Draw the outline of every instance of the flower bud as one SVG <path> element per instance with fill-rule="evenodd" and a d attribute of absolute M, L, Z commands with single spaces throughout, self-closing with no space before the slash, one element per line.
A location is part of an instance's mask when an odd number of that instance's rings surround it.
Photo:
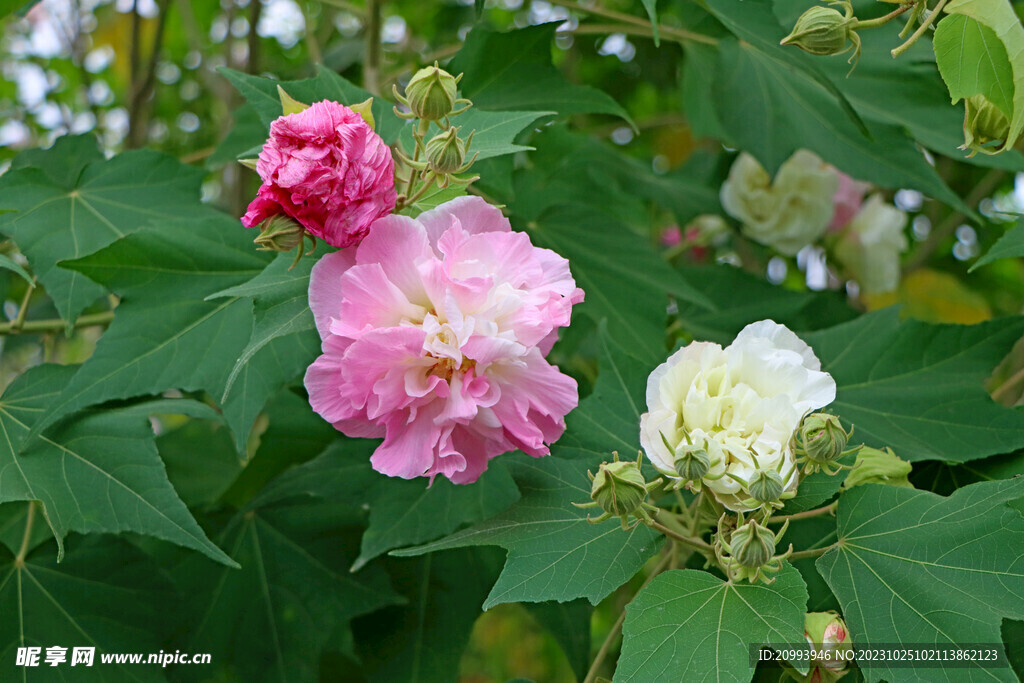
<path fill-rule="evenodd" d="M 851 658 L 853 650 L 852 644 L 846 624 L 837 612 L 833 611 L 808 613 L 805 617 L 805 637 L 810 647 L 818 652 L 818 664 L 834 672 L 844 670 Z"/>
<path fill-rule="evenodd" d="M 710 471 L 710 458 L 706 449 L 702 447 L 685 443 L 681 443 L 675 450 L 674 468 L 680 477 L 686 481 L 699 481 Z"/>
<path fill-rule="evenodd" d="M 438 174 L 448 174 L 461 172 L 465 161 L 466 149 L 466 143 L 458 137 L 458 128 L 450 127 L 447 131 L 440 133 L 429 140 L 424 147 L 429 168 Z"/>
<path fill-rule="evenodd" d="M 759 569 L 773 559 L 776 547 L 776 538 L 770 529 L 758 523 L 756 519 L 752 519 L 732 532 L 730 543 L 733 558 L 742 566 L 751 569 Z"/>
<path fill-rule="evenodd" d="M 851 18 L 832 8 L 815 5 L 803 13 L 798 19 L 791 33 L 781 41 L 782 45 L 794 45 L 811 54 L 822 56 L 835 55 L 845 51 L 852 32 L 851 25 Z"/>
<path fill-rule="evenodd" d="M 449 115 L 453 110 L 457 97 L 457 85 L 462 76 L 456 77 L 436 65 L 423 68 L 414 74 L 406 88 L 405 97 L 413 114 L 425 121 L 438 121 Z"/>
<path fill-rule="evenodd" d="M 896 456 L 890 448 L 880 450 L 867 447 L 863 447 L 858 454 L 854 467 L 848 475 L 844 483 L 844 488 L 848 489 L 861 484 L 874 483 L 914 488 L 907 478 L 912 469 L 912 465 Z"/>
<path fill-rule="evenodd" d="M 826 413 L 814 413 L 805 418 L 800 428 L 800 434 L 801 444 L 806 454 L 811 460 L 821 463 L 832 462 L 839 459 L 843 455 L 849 436 L 836 416 Z"/>
<path fill-rule="evenodd" d="M 305 233 L 304 227 L 290 217 L 284 214 L 278 214 L 260 223 L 260 233 L 253 242 L 259 246 L 260 250 L 266 251 L 287 252 L 293 250 L 302 243 Z"/>
<path fill-rule="evenodd" d="M 593 479 L 591 497 L 605 512 L 615 516 L 624 517 L 638 512 L 648 496 L 647 485 L 638 462 L 632 461 L 617 461 L 609 463 L 602 463 Z"/>
<path fill-rule="evenodd" d="M 989 154 L 994 154 L 997 150 L 989 146 L 985 148 L 986 144 L 995 141 L 1005 141 L 1010 131 L 1010 122 L 1004 113 L 983 95 L 978 94 L 965 99 L 964 143 L 959 149 L 971 149 L 973 154 L 979 151 Z"/>
<path fill-rule="evenodd" d="M 770 503 L 778 501 L 785 488 L 783 480 L 780 474 L 774 470 L 768 469 L 760 469 L 755 472 L 747 485 L 747 490 L 752 499 L 760 503 Z"/>

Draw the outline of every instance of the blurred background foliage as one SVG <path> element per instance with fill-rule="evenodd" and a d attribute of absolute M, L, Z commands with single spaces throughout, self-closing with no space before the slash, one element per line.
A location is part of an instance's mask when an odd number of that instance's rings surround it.
<path fill-rule="evenodd" d="M 573 170 L 606 189 L 601 198 L 582 196 L 577 200 L 608 213 L 656 247 L 673 266 L 741 264 L 754 275 L 717 280 L 710 272 L 688 267 L 686 278 L 712 298 L 748 288 L 754 297 L 768 285 L 788 290 L 806 330 L 839 322 L 847 308 L 866 310 L 902 303 L 904 315 L 931 321 L 974 323 L 1024 308 L 1024 266 L 1019 259 L 1001 259 L 968 274 L 968 267 L 1014 224 L 1024 204 L 1024 170 L 1013 160 L 987 168 L 939 156 L 934 165 L 944 181 L 979 214 L 972 218 L 913 189 L 888 190 L 887 197 L 910 215 L 911 248 L 903 257 L 903 279 L 896 293 L 859 298 L 809 255 L 785 258 L 737 237 L 681 244 L 671 236 L 699 214 L 721 213 L 717 192 L 737 151 L 725 146 L 706 105 L 707 51 L 681 38 L 689 28 L 715 36 L 725 31 L 707 12 L 688 0 L 659 1 L 660 44 L 656 46 L 644 4 L 638 0 L 485 0 L 392 0 L 368 3 L 361 0 L 48 0 L 4 4 L 17 11 L 4 19 L 0 92 L 0 173 L 22 149 L 48 145 L 67 132 L 97 134 L 107 155 L 138 147 L 158 149 L 205 169 L 204 200 L 239 216 L 258 185 L 258 177 L 233 161 L 266 133 L 256 115 L 217 70 L 221 67 L 288 80 L 312 77 L 318 62 L 385 98 L 422 65 L 450 59 L 479 20 L 498 30 L 556 23 L 552 61 L 570 81 L 603 89 L 626 110 L 632 122 L 606 115 L 574 115 L 569 124 L 525 130 L 520 142 L 537 145 L 536 165 L 558 170 L 550 177 L 512 175 L 532 163 L 530 154 L 482 163 L 479 191 L 498 201 L 513 201 L 519 217 L 544 210 L 544 192 L 578 192 L 579 185 L 559 183 Z M 557 638 L 557 617 L 531 607 L 502 604 L 479 617 L 461 662 L 461 680 L 476 683 L 524 678 L 540 681 L 571 681 L 592 656 L 589 642 L 566 648 Z M 1 336 L 0 389 L 26 368 L 48 359 L 71 363 L 87 359 L 100 332 L 86 327 L 69 337 L 56 332 Z M 597 370 L 593 323 L 581 318 L 566 333 L 555 360 L 580 380 L 583 394 L 589 392 Z M 24 281 L 0 270 L 0 298 L 7 321 L 26 308 L 30 319 L 56 318 L 51 302 L 37 290 L 29 299 Z M 595 650 L 643 579 L 642 574 L 601 603 L 593 613 L 591 641 Z M 1020 401 L 1024 349 L 1018 349 L 995 374 L 1000 400 L 1009 405 Z M 776 14 L 790 23 L 811 2 L 788 0 L 776 2 Z M 322 662 L 326 676 L 340 676 L 359 667 L 329 654 Z M 380 36 L 380 63 L 366 64 L 368 36 Z M 0 250 L 17 262 L 18 254 L 8 241 Z M 729 322 L 705 321 L 711 330 L 729 329 Z M 844 70 L 845 56 L 821 61 Z M 928 52 L 920 51 L 911 58 L 928 61 Z"/>

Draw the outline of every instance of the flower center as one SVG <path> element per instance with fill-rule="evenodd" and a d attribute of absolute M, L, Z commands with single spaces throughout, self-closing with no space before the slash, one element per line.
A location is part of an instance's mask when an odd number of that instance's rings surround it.
<path fill-rule="evenodd" d="M 462 358 L 461 363 L 452 358 L 446 357 L 441 357 L 436 364 L 431 367 L 427 374 L 439 377 L 450 382 L 453 376 L 456 372 L 463 373 L 475 367 L 477 361 L 464 357 Z M 437 358 L 431 354 L 427 355 L 432 357 Z"/>

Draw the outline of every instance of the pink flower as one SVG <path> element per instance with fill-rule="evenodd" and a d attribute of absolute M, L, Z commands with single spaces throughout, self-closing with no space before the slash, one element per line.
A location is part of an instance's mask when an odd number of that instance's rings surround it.
<path fill-rule="evenodd" d="M 678 225 L 673 225 L 668 227 L 667 227 L 662 231 L 660 239 L 662 246 L 669 247 L 673 247 L 679 245 L 682 241 L 682 234 Z"/>
<path fill-rule="evenodd" d="M 271 124 L 270 137 L 259 155 L 257 169 L 263 183 L 241 222 L 247 227 L 254 227 L 267 218 L 284 213 L 295 219 L 312 234 L 339 248 L 359 243 L 366 235 L 373 221 L 390 213 L 395 207 L 394 167 L 390 149 L 359 114 L 340 104 L 326 100 L 314 104 L 301 112 L 280 117 Z"/>
<path fill-rule="evenodd" d="M 833 198 L 835 209 L 834 215 L 828 228 L 829 232 L 837 232 L 846 226 L 859 211 L 864 195 L 870 187 L 869 183 L 858 181 L 836 169 L 839 179 L 839 186 Z"/>
<path fill-rule="evenodd" d="M 561 327 L 569 325 L 572 306 L 583 300 L 583 291 L 575 286 L 566 260 L 552 251 L 535 247 L 525 233 L 514 232 L 501 212 L 478 197 L 463 197 L 448 202 L 413 219 L 393 214 L 375 222 L 368 237 L 355 249 L 326 254 L 314 267 L 310 283 L 310 303 L 322 341 L 323 354 L 308 369 L 304 380 L 313 409 L 345 434 L 355 437 L 385 437 L 370 460 L 376 471 L 404 478 L 442 474 L 457 484 L 476 481 L 492 457 L 517 448 L 533 456 L 543 456 L 564 431 L 564 418 L 578 403 L 577 383 L 544 360 Z"/>

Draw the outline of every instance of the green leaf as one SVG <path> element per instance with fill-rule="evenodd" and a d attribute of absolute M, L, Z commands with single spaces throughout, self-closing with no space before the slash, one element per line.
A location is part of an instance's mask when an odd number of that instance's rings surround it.
<path fill-rule="evenodd" d="M 828 408 L 856 427 L 856 439 L 875 447 L 890 446 L 900 458 L 911 462 L 930 459 L 963 462 L 993 454 L 1009 452 L 1024 445 L 1024 415 L 993 402 L 982 383 L 1024 332 L 1024 318 L 1010 318 L 973 325 L 939 325 L 899 319 L 897 310 L 886 309 L 829 329 L 802 336 L 822 361 L 822 369 L 830 373 L 838 384 L 837 400 Z"/>
<path fill-rule="evenodd" d="M 1012 89 L 1013 95 L 1012 116 L 1008 117 L 1010 121 L 1010 130 L 999 151 L 1012 149 L 1024 129 L 1024 28 L 1010 3 L 1003 0 L 953 0 L 944 8 L 947 14 L 964 16 L 973 19 L 992 30 L 1005 49 L 1006 54 L 1011 66 L 1013 77 Z"/>
<path fill-rule="evenodd" d="M 553 110 L 564 116 L 583 113 L 600 113 L 618 116 L 631 123 L 628 113 L 609 96 L 596 88 L 569 83 L 551 63 L 551 46 L 558 23 L 550 23 L 501 33 L 479 23 L 468 35 L 462 48 L 451 61 L 448 70 L 455 74 L 462 72 L 464 76 L 460 84 L 463 96 L 472 100 L 475 107 L 487 110 L 530 110 L 535 112 Z"/>
<path fill-rule="evenodd" d="M 252 302 L 236 297 L 207 302 L 205 296 L 255 277 L 267 262 L 253 250 L 247 236 L 236 220 L 220 215 L 210 220 L 162 224 L 128 236 L 92 256 L 63 264 L 112 289 L 123 297 L 113 321 L 94 351 L 32 429 L 34 437 L 60 417 L 83 407 L 111 399 L 154 394 L 171 389 L 206 391 L 220 399 L 230 370 L 248 342 L 253 324 Z M 232 431 L 248 434 L 250 425 L 228 415 Z"/>
<path fill-rule="evenodd" d="M 313 412 L 304 393 L 300 396 L 293 391 L 286 389 L 273 396 L 265 407 L 260 420 L 266 420 L 265 430 L 259 435 L 254 455 L 246 464 L 239 477 L 222 498 L 224 502 L 236 507 L 242 507 L 248 504 L 252 498 L 264 491 L 270 481 L 289 468 L 312 460 L 331 446 L 348 448 L 350 440 L 342 439 L 332 425 Z M 368 460 L 369 453 L 367 449 L 364 459 Z"/>
<path fill-rule="evenodd" d="M 230 431 L 222 424 L 208 421 L 190 420 L 181 426 L 158 436 L 156 442 L 159 453 L 167 469 L 167 476 L 183 501 L 189 506 L 209 506 L 219 499 L 243 471 L 244 465 L 239 459 Z"/>
<path fill-rule="evenodd" d="M 559 644 L 578 680 L 584 680 L 591 661 L 590 651 L 591 643 L 590 622 L 594 609 L 584 598 L 567 602 L 552 601 L 539 603 L 525 603 L 524 606 L 534 619 L 538 621 Z"/>
<path fill-rule="evenodd" d="M 660 46 L 660 40 L 656 4 L 657 6 L 657 0 L 641 0 L 650 20 L 655 47 Z"/>
<path fill-rule="evenodd" d="M 199 201 L 203 172 L 163 154 L 148 150 L 129 151 L 107 160 L 97 151 L 94 137 L 61 137 L 50 150 L 22 153 L 13 168 L 0 178 L 0 209 L 14 209 L 14 213 L 0 214 L 0 231 L 13 239 L 54 302 L 60 316 L 71 324 L 84 309 L 105 292 L 104 288 L 79 274 L 57 266 L 58 261 L 86 256 L 157 220 L 207 216 L 214 212 Z"/>
<path fill-rule="evenodd" d="M 844 57 L 822 59 L 822 69 L 843 91 L 859 112 L 869 121 L 903 128 L 926 148 L 965 163 L 1014 171 L 1024 170 L 1024 158 L 1017 152 L 995 155 L 978 154 L 969 157 L 959 148 L 963 143 L 963 110 L 949 105 L 949 94 L 923 42 L 897 60 L 892 60 L 889 50 L 901 41 L 897 35 L 901 27 L 890 25 L 862 33 L 862 56 L 855 71 L 848 77 L 849 67 Z"/>
<path fill-rule="evenodd" d="M 355 617 L 404 600 L 392 591 L 386 576 L 378 570 L 366 570 L 354 578 L 345 570 L 351 562 L 350 539 L 338 530 L 348 517 L 324 513 L 323 508 L 301 499 L 292 505 L 281 504 L 253 508 L 234 517 L 218 538 L 242 568 L 231 571 L 191 557 L 171 572 L 189 601 L 180 611 L 184 651 L 216 653 L 212 669 L 202 675 L 220 679 L 254 681 L 319 681 L 319 658 L 333 633 Z"/>
<path fill-rule="evenodd" d="M 232 112 L 233 124 L 231 129 L 218 145 L 206 162 L 208 168 L 217 168 L 242 158 L 248 151 L 257 146 L 261 148 L 268 135 L 268 127 L 261 119 L 255 108 L 247 104 L 243 104 Z"/>
<path fill-rule="evenodd" d="M 771 585 L 725 582 L 707 572 L 695 570 L 674 570 L 659 575 L 633 599 L 626 609 L 622 650 L 615 672 L 615 682 L 669 680 L 709 680 L 750 681 L 755 670 L 749 664 L 750 645 L 757 644 L 796 646 L 803 643 L 804 618 L 808 594 L 804 583 L 796 569 L 786 565 Z"/>
<path fill-rule="evenodd" d="M 933 42 L 937 65 L 954 103 L 975 95 L 983 95 L 1009 118 L 1013 112 L 1013 71 L 1005 48 L 994 31 L 980 22 L 963 15 L 952 14 L 938 23 L 933 38 Z"/>
<path fill-rule="evenodd" d="M 77 538 L 68 544 L 68 554 L 58 565 L 58 556 L 51 546 L 32 552 L 21 566 L 0 549 L 0 612 L 6 617 L 0 621 L 0 664 L 7 680 L 44 679 L 46 648 L 57 645 L 67 648 L 67 661 L 49 673 L 61 673 L 60 680 L 91 681 L 166 681 L 161 667 L 101 663 L 101 654 L 127 652 L 156 653 L 160 648 L 167 613 L 174 607 L 173 593 L 160 568 L 127 543 L 115 538 Z M 41 647 L 40 661 L 43 671 L 15 666 L 17 648 L 27 646 Z M 95 647 L 93 667 L 70 666 L 73 647 Z"/>
<path fill-rule="evenodd" d="M 493 461 L 477 481 L 469 485 L 457 485 L 439 476 L 428 486 L 423 480 L 406 480 L 378 477 L 376 484 L 368 493 L 370 509 L 369 525 L 362 538 L 360 555 L 352 566 L 353 571 L 359 570 L 374 558 L 392 549 L 427 542 L 449 534 L 465 524 L 487 519 L 505 510 L 519 499 L 520 494 L 510 474 L 501 462 Z"/>
<path fill-rule="evenodd" d="M 500 550 L 471 548 L 428 555 L 422 558 L 402 560 L 388 559 L 387 568 L 397 591 L 406 598 L 409 606 L 384 609 L 359 621 L 354 630 L 360 658 L 371 682 L 414 681 L 418 683 L 446 683 L 459 679 L 459 664 L 481 607 L 502 565 Z"/>
<path fill-rule="evenodd" d="M 1003 234 L 989 250 L 971 266 L 970 271 L 1004 258 L 1015 258 L 1024 256 L 1024 221 L 1018 221 L 1018 223 Z"/>
<path fill-rule="evenodd" d="M 641 414 L 646 411 L 646 388 L 648 375 L 662 359 L 642 361 L 610 340 L 606 322 L 602 320 L 599 324 L 598 344 L 600 356 L 600 374 L 592 392 L 579 408 L 568 415 L 566 432 L 557 445 L 560 456 L 592 457 L 596 454 L 609 454 L 616 450 L 626 458 L 639 451 L 639 427 Z"/>
<path fill-rule="evenodd" d="M 233 564 L 206 536 L 172 488 L 156 450 L 153 432 L 146 416 L 150 411 L 130 407 L 83 414 L 60 424 L 51 434 L 25 442 L 32 422 L 54 400 L 76 369 L 72 366 L 43 365 L 29 371 L 15 380 L 0 399 L 0 473 L 0 502 L 39 500 L 44 516 L 58 542 L 59 554 L 63 554 L 62 541 L 69 531 L 84 533 L 114 533 L 131 531 L 152 536 L 199 551 L 218 562 Z"/>
<path fill-rule="evenodd" d="M 355 519 L 365 517 L 366 504 L 368 500 L 366 493 L 379 481 L 380 475 L 372 470 L 368 459 L 378 442 L 369 440 L 340 437 L 335 440 L 321 453 L 307 462 L 287 470 L 271 481 L 255 498 L 253 504 L 259 506 L 300 499 L 320 499 L 331 500 L 347 506 L 348 511 Z"/>
<path fill-rule="evenodd" d="M 678 303 L 678 318 L 686 331 L 698 340 L 715 342 L 724 346 L 730 344 L 741 329 L 750 323 L 769 318 L 798 332 L 825 328 L 854 318 L 857 314 L 849 305 L 845 296 L 835 292 L 818 292 L 796 291 L 768 283 L 763 277 L 758 277 L 730 265 L 700 266 L 688 265 L 678 269 L 679 275 L 710 300 L 714 308 L 710 310 L 684 301 Z"/>
<path fill-rule="evenodd" d="M 371 93 L 356 86 L 326 67 L 318 64 L 316 77 L 302 80 L 280 82 L 276 80 L 248 74 L 222 67 L 218 71 L 223 74 L 256 111 L 264 126 L 261 135 L 257 138 L 254 131 L 249 147 L 261 145 L 265 142 L 270 123 L 282 115 L 282 107 L 277 88 L 281 87 L 294 99 L 311 104 L 325 100 L 330 100 L 347 106 L 359 104 L 372 97 Z M 376 125 L 376 131 L 387 144 L 394 142 L 404 124 L 394 113 L 392 105 L 385 98 L 374 98 L 372 110 Z M 237 141 L 238 146 L 244 149 L 242 141 Z"/>
<path fill-rule="evenodd" d="M 33 278 L 23 267 L 9 257 L 3 254 L 0 254 L 0 268 L 10 271 L 16 274 L 29 284 L 33 284 Z"/>
<path fill-rule="evenodd" d="M 662 537 L 642 525 L 625 532 L 615 519 L 598 525 L 587 523 L 586 512 L 571 504 L 589 502 L 590 496 L 586 467 L 595 468 L 608 457 L 603 455 L 589 460 L 563 460 L 556 458 L 538 461 L 519 455 L 504 456 L 522 495 L 520 500 L 504 513 L 440 540 L 416 548 L 392 551 L 392 555 L 409 557 L 447 549 L 483 545 L 499 545 L 510 551 L 504 569 L 484 604 L 484 609 L 507 602 L 542 602 L 552 600 L 565 601 L 583 597 L 596 604 L 635 574 L 660 547 Z"/>
<path fill-rule="evenodd" d="M 779 69 L 796 76 L 792 82 L 805 84 L 818 93 L 822 89 L 830 95 L 826 100 L 834 109 L 838 104 L 839 116 L 853 124 L 860 134 L 870 137 L 870 133 L 858 114 L 835 84 L 823 75 L 819 69 L 819 58 L 781 46 L 780 42 L 788 32 L 782 28 L 773 13 L 773 2 L 769 0 L 752 0 L 741 3 L 712 3 L 703 0 L 699 3 L 741 41 L 766 61 L 774 64 Z M 772 163 L 773 169 L 778 165 Z"/>
<path fill-rule="evenodd" d="M 251 425 L 269 397 L 309 366 L 320 353 L 320 342 L 308 301 L 309 277 L 315 258 L 303 258 L 292 268 L 294 257 L 290 254 L 279 254 L 276 259 L 250 281 L 207 296 L 207 301 L 229 297 L 248 297 L 253 299 L 255 322 L 250 340 L 235 362 L 219 399 L 231 424 L 240 426 Z M 244 452 L 248 435 L 248 429 L 235 429 L 235 447 L 240 453 Z"/>
<path fill-rule="evenodd" d="M 708 181 L 709 171 L 698 166 L 707 157 L 696 153 L 689 164 L 667 174 L 656 174 L 646 165 L 589 136 L 570 132 L 565 126 L 555 125 L 546 128 L 531 141 L 539 148 L 530 156 L 534 167 L 516 174 L 512 211 L 528 220 L 535 220 L 551 207 L 562 205 L 572 205 L 603 212 L 644 233 L 650 230 L 648 207 L 640 200 L 646 199 L 671 211 L 681 226 L 701 213 L 720 213 L 719 190 Z M 603 190 L 599 193 L 594 192 L 595 186 Z"/>
<path fill-rule="evenodd" d="M 857 486 L 841 496 L 838 511 L 839 545 L 817 560 L 817 567 L 841 603 L 854 644 L 867 646 L 871 643 L 924 643 L 941 646 L 972 642 L 999 643 L 1002 618 L 1024 618 L 1024 564 L 1019 549 L 1024 546 L 1024 518 L 1005 504 L 1024 495 L 1024 478 L 975 484 L 960 489 L 947 499 L 928 492 L 891 486 L 871 485 Z M 891 668 L 881 661 L 860 661 L 868 681 L 920 680 L 913 669 Z M 942 676 L 943 680 L 1016 680 L 1009 669 L 963 668 Z"/>
<path fill-rule="evenodd" d="M 913 188 L 938 199 L 968 215 L 974 215 L 958 196 L 949 189 L 912 140 L 901 129 L 892 125 L 867 122 L 872 139 L 867 138 L 816 83 L 795 76 L 791 67 L 751 45 L 725 39 L 719 43 L 719 68 L 712 89 L 718 108 L 718 119 L 735 145 L 750 152 L 772 173 L 799 148 L 807 148 L 853 177 L 884 187 Z M 748 116 L 751 107 L 764 114 L 756 117 Z"/>
<path fill-rule="evenodd" d="M 478 161 L 523 151 L 532 151 L 533 147 L 515 144 L 514 139 L 526 128 L 542 117 L 554 115 L 554 111 L 486 111 L 475 107 L 452 119 L 452 125 L 459 128 L 459 137 L 465 141 L 472 132 L 474 137 L 471 145 L 466 151 L 467 160 L 476 156 Z M 403 129 L 400 138 L 403 148 L 410 153 L 414 148 L 414 140 L 412 136 L 412 125 L 406 125 Z M 441 131 L 435 124 L 431 124 L 426 136 L 427 141 Z"/>
<path fill-rule="evenodd" d="M 34 508 L 38 504 L 31 502 L 15 502 L 0 504 L 0 543 L 8 548 L 15 555 L 25 541 L 25 531 L 30 508 Z M 52 532 L 45 523 L 35 524 L 33 520 L 25 550 L 30 551 L 53 538 Z M 33 510 L 31 514 L 35 515 L 37 511 Z"/>
<path fill-rule="evenodd" d="M 644 360 L 662 360 L 666 354 L 664 339 L 664 323 L 668 295 L 702 306 L 712 307 L 706 297 L 684 280 L 648 245 L 606 215 L 576 207 L 556 207 L 540 218 L 530 232 L 535 243 L 554 250 L 569 260 L 577 285 L 584 289 L 587 298 L 578 310 L 596 320 L 607 318 L 609 334 L 618 344 Z"/>

